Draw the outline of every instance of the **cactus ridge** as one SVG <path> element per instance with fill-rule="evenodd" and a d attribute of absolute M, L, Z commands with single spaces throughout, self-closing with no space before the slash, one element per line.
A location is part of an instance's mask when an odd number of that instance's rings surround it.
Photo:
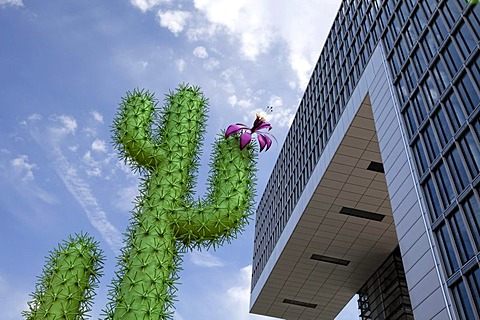
<path fill-rule="evenodd" d="M 87 319 L 87 313 L 91 310 L 92 300 L 95 294 L 93 290 L 97 287 L 103 265 L 104 257 L 102 252 L 98 247 L 98 243 L 91 237 L 86 234 L 81 233 L 70 237 L 51 252 L 47 260 L 44 270 L 37 283 L 35 292 L 31 295 L 33 300 L 28 303 L 29 311 L 23 312 L 23 317 L 29 320 L 52 319 Z"/>
<path fill-rule="evenodd" d="M 119 269 L 109 293 L 110 302 L 105 312 L 107 319 L 171 319 L 182 254 L 193 249 L 214 247 L 232 239 L 243 229 L 253 211 L 253 204 L 255 180 L 255 150 L 252 145 L 240 151 L 238 135 L 227 139 L 222 133 L 215 141 L 211 158 L 211 167 L 206 197 L 194 200 L 192 195 L 195 184 L 208 108 L 208 101 L 198 87 L 181 85 L 174 91 L 167 94 L 164 107 L 160 110 L 153 95 L 146 91 L 135 90 L 123 99 L 113 126 L 113 139 L 122 159 L 142 174 L 140 190 L 128 229 L 125 244 L 118 261 Z"/>

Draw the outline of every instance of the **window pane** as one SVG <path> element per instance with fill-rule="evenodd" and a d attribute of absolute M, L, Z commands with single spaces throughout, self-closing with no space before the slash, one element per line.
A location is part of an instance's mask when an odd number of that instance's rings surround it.
<path fill-rule="evenodd" d="M 480 248 L 480 207 L 476 199 L 474 193 L 461 205 L 464 211 L 467 218 L 467 222 L 470 227 L 472 231 L 477 248 Z"/>
<path fill-rule="evenodd" d="M 466 263 L 474 255 L 474 251 L 472 246 L 466 226 L 458 209 L 456 209 L 452 214 L 450 221 L 451 228 L 460 257 L 462 264 Z"/>
<path fill-rule="evenodd" d="M 459 268 L 457 260 L 455 256 L 453 244 L 450 237 L 447 227 L 444 223 L 437 231 L 437 236 L 441 251 L 444 263 L 448 276 L 450 276 Z"/>
<path fill-rule="evenodd" d="M 426 68 L 426 63 L 420 48 L 416 47 L 418 48 L 413 52 L 412 57 L 413 64 L 417 72 L 418 76 L 422 75 Z"/>
<path fill-rule="evenodd" d="M 452 289 L 454 296 L 456 307 L 461 319 L 476 319 L 467 293 L 466 288 L 464 283 L 460 281 L 452 287 Z"/>
<path fill-rule="evenodd" d="M 474 271 L 467 275 L 467 279 L 469 284 L 471 293 L 474 299 L 475 304 L 477 310 L 480 310 L 480 268 L 477 267 Z"/>
<path fill-rule="evenodd" d="M 453 90 L 446 99 L 445 104 L 446 108 L 445 109 L 449 115 L 449 119 L 450 119 L 455 132 L 459 129 L 462 124 L 466 121 L 466 116 L 464 111 L 459 101 L 455 92 Z"/>
<path fill-rule="evenodd" d="M 455 197 L 452 186 L 448 177 L 444 164 L 440 162 L 440 164 L 434 171 L 435 178 L 440 195 L 443 205 L 444 210 L 454 201 Z"/>
<path fill-rule="evenodd" d="M 413 145 L 413 149 L 417 162 L 417 166 L 421 177 L 427 168 L 427 161 L 426 159 L 424 150 L 422 145 L 421 144 L 421 140 L 417 138 L 414 144 Z"/>
<path fill-rule="evenodd" d="M 440 15 L 437 14 L 435 18 L 433 19 L 432 30 L 439 44 L 440 43 L 441 44 L 445 38 L 447 36 L 448 32 L 447 28 L 441 18 Z"/>
<path fill-rule="evenodd" d="M 409 138 L 411 138 L 418 128 L 418 125 L 416 121 L 413 113 L 413 109 L 411 105 L 408 105 L 404 111 L 403 114 L 403 116 L 407 125 L 408 132 L 409 136 Z"/>
<path fill-rule="evenodd" d="M 462 24 L 462 25 L 453 36 L 454 39 L 456 39 L 459 46 L 460 50 L 463 55 L 463 56 L 465 60 L 469 56 L 473 49 L 477 44 L 473 36 L 467 23 L 466 22 Z"/>
<path fill-rule="evenodd" d="M 421 124 L 426 117 L 428 110 L 423 98 L 421 91 L 417 91 L 414 98 L 413 97 L 412 105 L 413 107 L 419 124 Z"/>
<path fill-rule="evenodd" d="M 425 195 L 432 220 L 432 222 L 436 220 L 440 215 L 442 211 L 440 205 L 439 199 L 434 186 L 433 181 L 431 177 L 428 177 L 428 178 L 424 185 L 423 186 L 424 193 Z"/>
<path fill-rule="evenodd" d="M 450 28 L 453 26 L 458 19 L 460 17 L 461 13 L 455 2 L 456 1 L 448 1 L 444 2 L 445 5 L 443 6 L 442 11 L 447 22 Z"/>
<path fill-rule="evenodd" d="M 480 170 L 480 148 L 475 140 L 471 131 L 467 130 L 467 132 L 462 138 L 459 142 L 460 142 L 460 146 L 471 175 L 472 179 L 476 177 Z"/>
<path fill-rule="evenodd" d="M 466 172 L 465 168 L 460 158 L 459 152 L 456 148 L 452 148 L 454 149 L 447 155 L 447 160 L 452 177 L 454 181 L 457 192 L 459 195 L 469 183 L 469 179 Z"/>
<path fill-rule="evenodd" d="M 455 47 L 454 43 L 450 41 L 448 45 L 446 47 L 442 54 L 446 62 L 446 65 L 450 72 L 452 78 L 453 77 L 454 77 L 460 68 L 462 66 L 463 62 L 459 55 L 457 50 Z"/>
<path fill-rule="evenodd" d="M 425 98 L 425 100 L 429 109 L 431 110 L 438 100 L 440 95 L 437 89 L 431 76 L 429 75 L 428 75 L 421 85 Z"/>
<path fill-rule="evenodd" d="M 479 97 L 476 91 L 470 78 L 466 72 L 461 78 L 460 82 L 458 84 L 458 88 L 461 99 L 463 101 L 463 105 L 466 110 L 468 115 L 470 114 L 480 101 Z"/>
<path fill-rule="evenodd" d="M 445 116 L 445 114 L 442 108 L 439 108 L 438 112 L 433 116 L 434 125 L 436 130 L 437 136 L 439 137 L 441 149 L 443 149 L 447 143 L 452 137 L 452 133 L 449 126 Z"/>
<path fill-rule="evenodd" d="M 430 163 L 432 163 L 434 159 L 438 156 L 440 151 L 437 142 L 436 142 L 432 128 L 430 124 L 427 124 L 426 128 L 423 130 L 422 135 L 427 153 L 428 154 Z"/>

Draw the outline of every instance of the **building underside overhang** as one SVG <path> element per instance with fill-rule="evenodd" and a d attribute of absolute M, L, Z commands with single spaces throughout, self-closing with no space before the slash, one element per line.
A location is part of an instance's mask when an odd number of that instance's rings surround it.
<path fill-rule="evenodd" d="M 370 101 L 368 95 L 358 110 L 334 154 L 332 159 L 326 167 L 312 196 L 292 232 L 272 268 L 268 278 L 256 286 L 257 291 L 252 294 L 251 312 L 286 319 L 333 319 L 352 298 L 398 244 L 391 208 Z"/>

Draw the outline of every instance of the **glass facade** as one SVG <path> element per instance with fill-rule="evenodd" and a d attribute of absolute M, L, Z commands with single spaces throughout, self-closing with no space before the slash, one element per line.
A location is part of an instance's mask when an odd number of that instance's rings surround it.
<path fill-rule="evenodd" d="M 359 297 L 358 302 L 361 320 L 381 320 L 385 319 L 394 320 L 412 320 L 414 319 L 403 266 L 399 248 L 398 247 L 392 253 L 358 292 Z"/>
<path fill-rule="evenodd" d="M 480 5 L 470 5 L 464 0 L 433 1 L 397 0 L 349 0 L 342 3 L 299 106 L 294 120 L 257 210 L 255 236 L 252 288 L 256 284 L 322 153 L 373 51 L 380 42 L 382 45 L 396 97 L 415 164 L 416 174 L 430 219 L 429 223 L 440 252 L 451 298 L 454 303 L 456 314 L 461 318 L 480 318 L 480 270 L 480 174 L 480 58 L 479 46 L 480 36 Z"/>

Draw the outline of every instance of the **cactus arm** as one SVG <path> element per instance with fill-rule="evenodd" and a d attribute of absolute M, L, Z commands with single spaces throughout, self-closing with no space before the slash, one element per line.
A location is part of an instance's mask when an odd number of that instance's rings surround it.
<path fill-rule="evenodd" d="M 161 153 L 159 149 L 159 144 L 153 136 L 151 128 L 153 122 L 152 115 L 155 111 L 157 103 L 153 95 L 146 91 L 142 91 L 134 90 L 133 93 L 127 92 L 127 96 L 123 98 L 119 108 L 119 111 L 113 125 L 113 139 L 115 145 L 126 162 L 129 161 L 133 167 L 139 169 L 143 168 L 150 169 L 158 165 L 161 158 Z"/>
<path fill-rule="evenodd" d="M 201 153 L 202 139 L 205 130 L 208 108 L 208 101 L 203 95 L 198 87 L 192 87 L 180 85 L 175 92 L 170 92 L 166 98 L 166 104 L 162 118 L 160 134 L 165 159 L 163 168 L 159 169 L 165 179 L 162 183 L 162 187 L 166 187 L 170 196 L 173 202 L 183 201 L 190 198 L 195 181 L 195 175 L 197 171 L 199 155 Z"/>
<path fill-rule="evenodd" d="M 215 245 L 231 238 L 246 224 L 252 211 L 255 186 L 255 156 L 254 148 L 250 145 L 242 151 L 239 147 L 239 136 L 226 138 L 222 134 L 215 144 L 212 162 L 212 170 L 209 185 L 209 192 L 205 200 L 200 203 L 189 208 L 178 208 L 173 216 L 175 231 L 178 239 L 185 245 L 201 244 L 205 246 Z"/>
<path fill-rule="evenodd" d="M 44 270 L 44 273 L 36 287 L 36 291 L 31 296 L 35 299 L 28 303 L 30 310 L 23 313 L 24 317 L 29 320 L 52 319 L 85 319 L 86 315 L 90 308 L 94 294 L 94 289 L 97 285 L 104 259 L 102 253 L 98 248 L 98 244 L 90 237 L 84 234 L 74 236 L 59 246 L 59 248 L 51 252 L 50 257 Z"/>

